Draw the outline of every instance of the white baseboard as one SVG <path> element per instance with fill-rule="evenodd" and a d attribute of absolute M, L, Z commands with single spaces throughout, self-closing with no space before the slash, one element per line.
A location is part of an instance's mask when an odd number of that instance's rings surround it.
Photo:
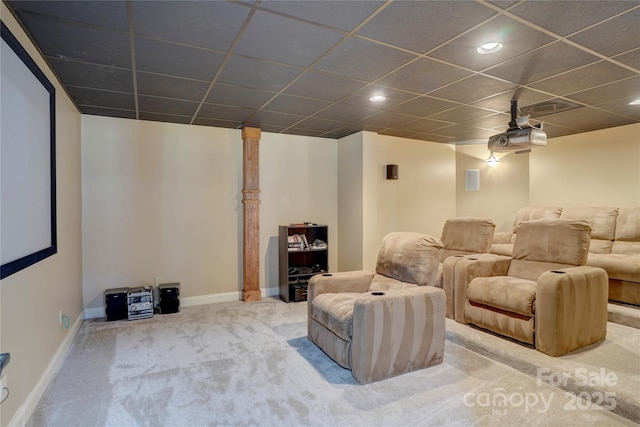
<path fill-rule="evenodd" d="M 63 340 L 56 351 L 44 372 L 35 386 L 27 396 L 25 400 L 8 423 L 8 427 L 24 427 L 36 408 L 46 389 L 61 365 L 69 349 L 83 322 L 83 315 L 81 312 L 74 322 Z"/>
<path fill-rule="evenodd" d="M 180 297 L 180 303 L 181 307 L 186 307 L 232 301 L 237 301 L 242 299 L 242 294 L 239 290 L 238 292 L 231 292 L 211 294 L 191 297 Z M 94 308 L 84 308 L 84 318 L 85 320 L 105 317 L 105 307 L 98 307 Z M 261 288 L 261 297 L 271 297 L 279 295 L 279 288 Z"/>
<path fill-rule="evenodd" d="M 95 308 L 84 308 L 84 320 L 99 318 L 102 318 L 106 316 L 105 311 L 105 307 L 99 307 Z"/>

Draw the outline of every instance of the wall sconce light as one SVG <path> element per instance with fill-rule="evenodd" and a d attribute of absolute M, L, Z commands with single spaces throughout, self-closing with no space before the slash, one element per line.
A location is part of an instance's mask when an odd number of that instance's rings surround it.
<path fill-rule="evenodd" d="M 491 167 L 494 167 L 498 165 L 499 161 L 499 159 L 495 157 L 494 153 L 492 151 L 490 156 L 486 161 L 487 165 Z"/>

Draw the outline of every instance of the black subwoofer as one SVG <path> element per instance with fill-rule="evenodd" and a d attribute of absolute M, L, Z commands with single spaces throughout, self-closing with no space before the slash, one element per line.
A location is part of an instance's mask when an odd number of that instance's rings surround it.
<path fill-rule="evenodd" d="M 159 305 L 159 311 L 161 314 L 176 313 L 180 311 L 179 288 L 179 283 L 169 283 L 165 284 L 159 284 L 159 296 L 160 300 Z"/>
<path fill-rule="evenodd" d="M 107 321 L 123 320 L 128 318 L 128 288 L 114 288 L 105 290 L 105 313 Z"/>

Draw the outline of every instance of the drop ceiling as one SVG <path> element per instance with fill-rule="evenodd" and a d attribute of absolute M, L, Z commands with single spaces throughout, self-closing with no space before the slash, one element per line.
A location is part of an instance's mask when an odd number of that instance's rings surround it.
<path fill-rule="evenodd" d="M 537 104 L 534 123 L 542 121 L 550 138 L 640 122 L 640 105 L 628 105 L 640 96 L 640 1 L 267 1 L 5 1 L 48 61 L 82 114 L 232 128 L 258 127 L 267 132 L 338 138 L 363 130 L 407 138 L 446 143 L 486 141 L 489 136 L 508 128 L 510 100 L 517 97 L 520 107 Z M 504 48 L 493 54 L 479 55 L 475 49 L 484 42 L 500 42 Z M 370 102 L 370 96 L 385 95 L 384 102 Z M 568 111 L 557 110 L 557 105 L 571 105 Z"/>

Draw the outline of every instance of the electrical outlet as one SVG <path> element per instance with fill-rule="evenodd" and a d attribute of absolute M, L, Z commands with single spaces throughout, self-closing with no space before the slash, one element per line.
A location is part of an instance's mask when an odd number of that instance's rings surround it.
<path fill-rule="evenodd" d="M 61 311 L 59 311 L 58 319 L 59 323 L 59 325 L 62 325 L 63 321 L 62 316 L 63 316 L 63 312 Z"/>
<path fill-rule="evenodd" d="M 154 286 L 157 287 L 163 282 L 163 277 L 161 276 L 157 276 L 155 277 Z"/>

